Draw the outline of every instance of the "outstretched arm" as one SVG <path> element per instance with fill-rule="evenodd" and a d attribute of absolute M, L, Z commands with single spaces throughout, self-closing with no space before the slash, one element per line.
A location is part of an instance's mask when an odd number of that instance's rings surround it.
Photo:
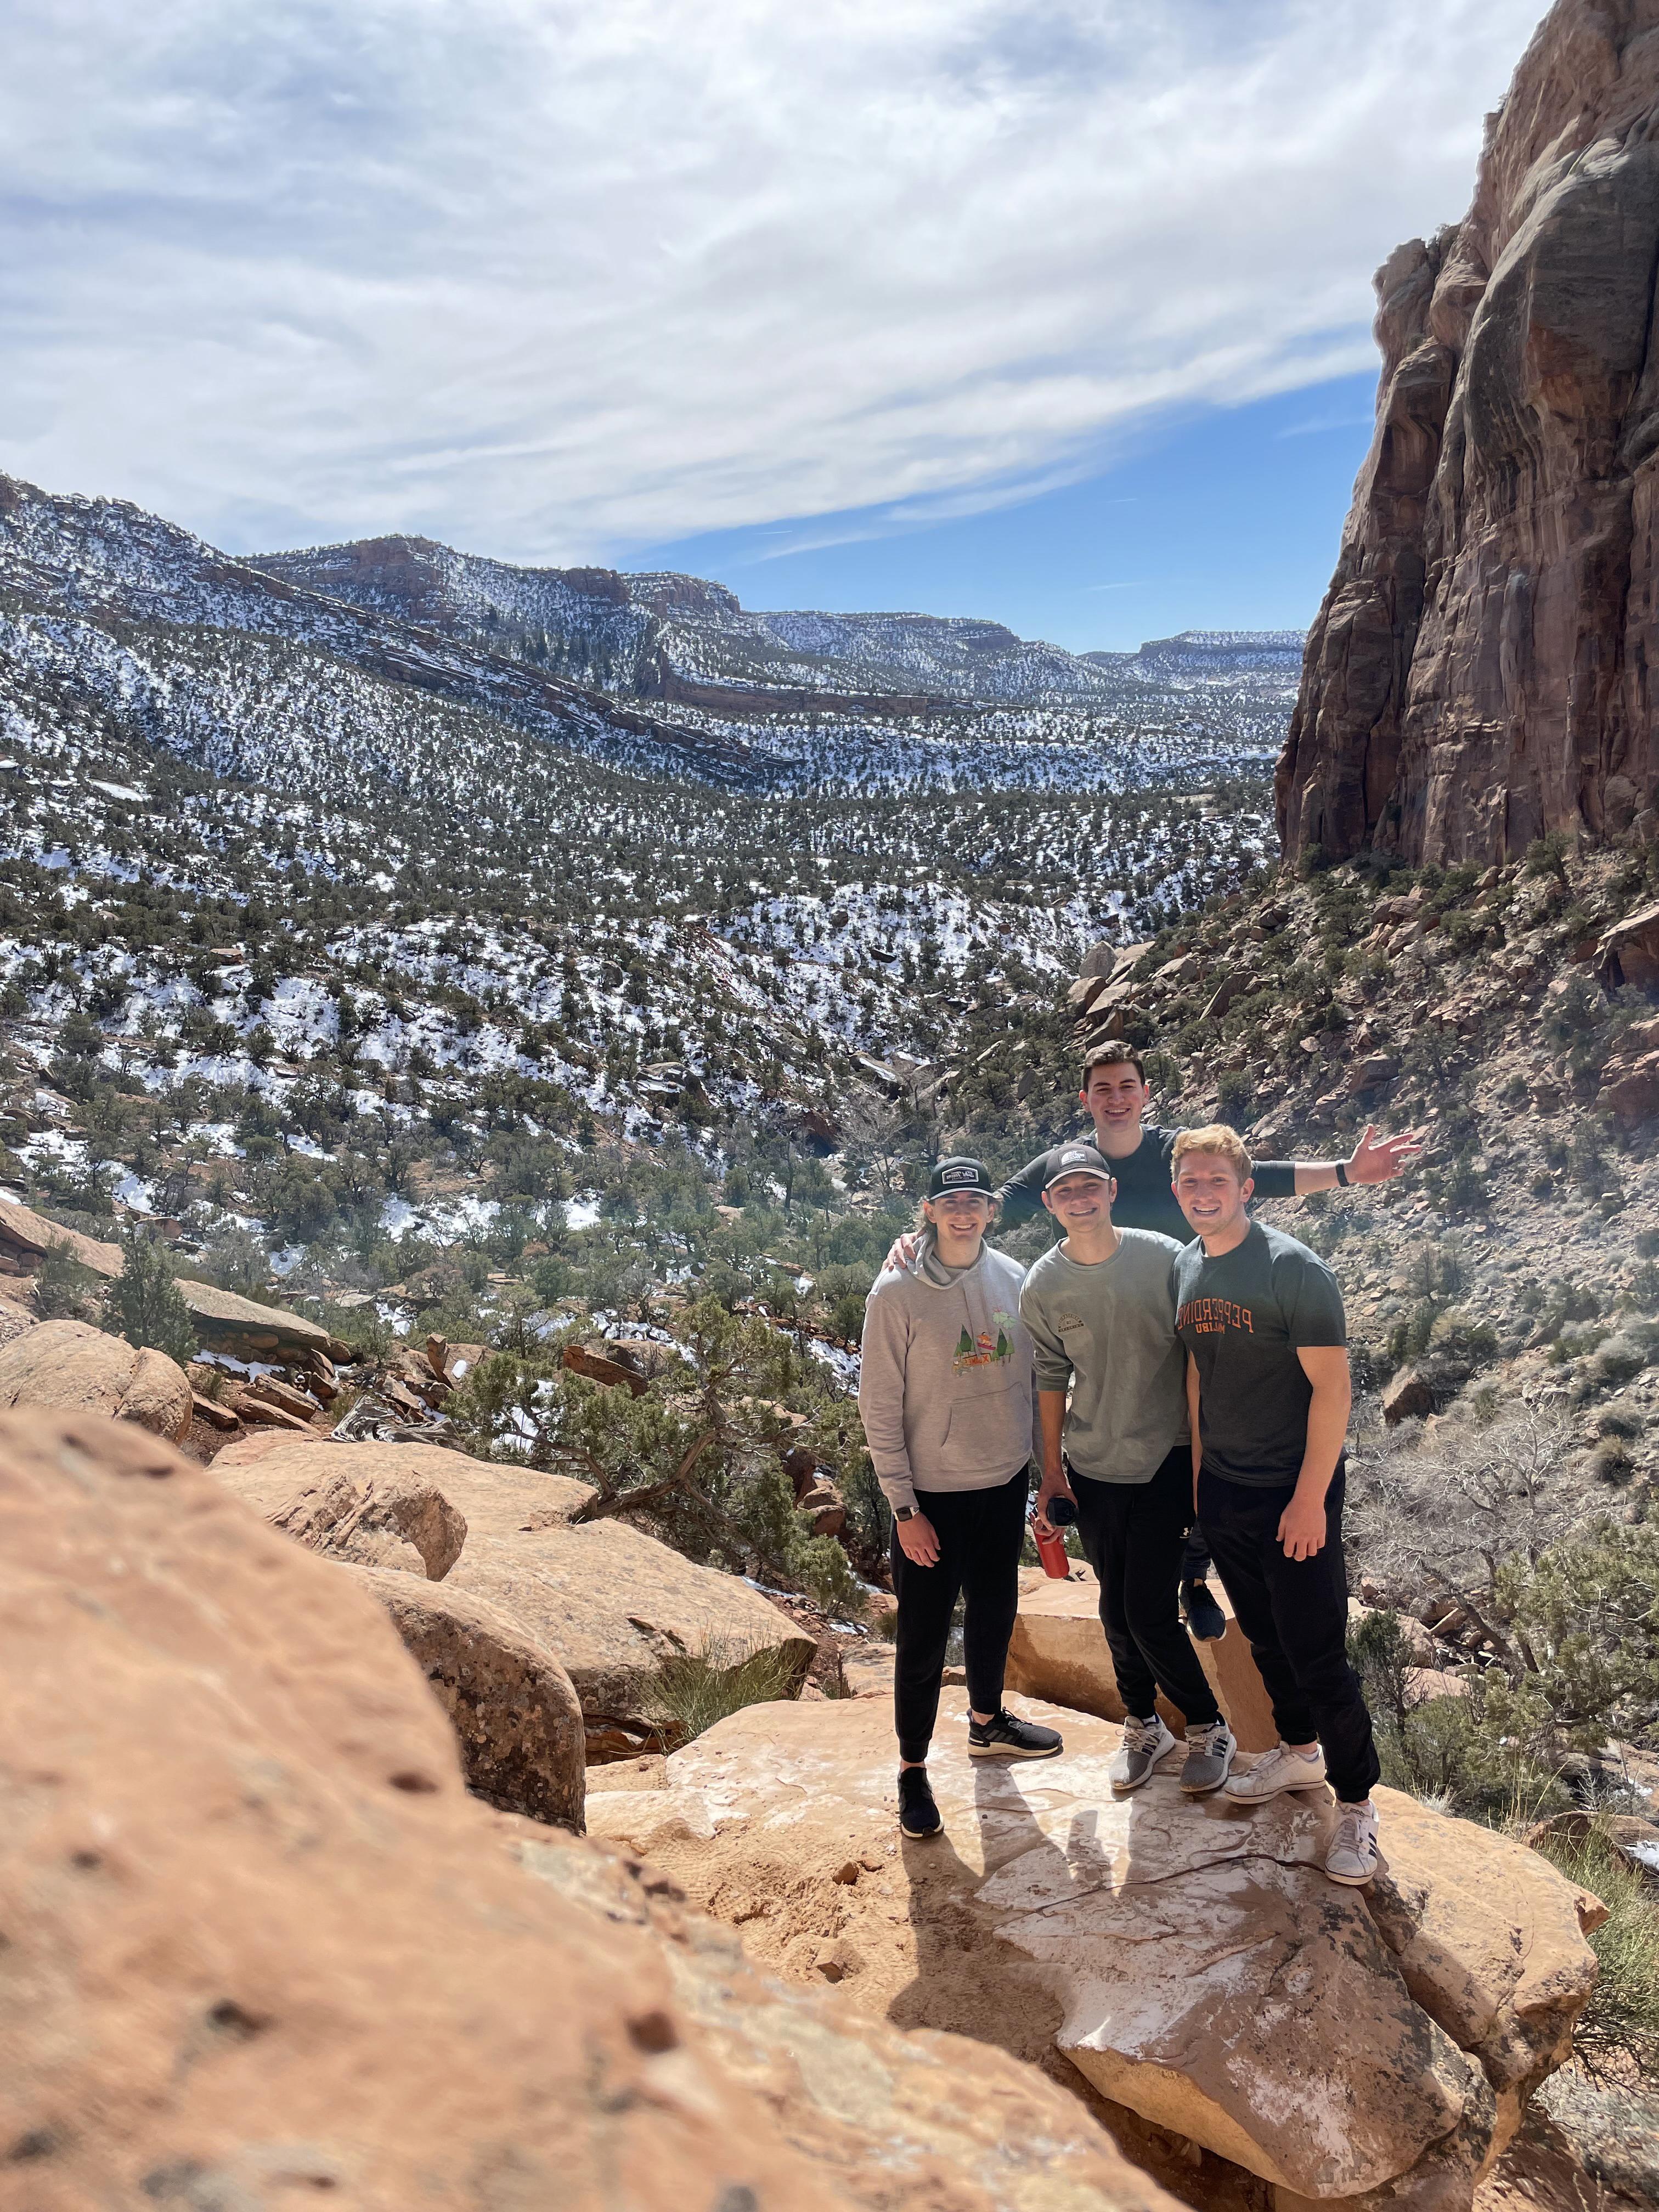
<path fill-rule="evenodd" d="M 1419 1158 L 1424 1148 L 1421 1132 L 1411 1129 L 1389 1138 L 1379 1138 L 1374 1127 L 1368 1124 L 1346 1163 L 1348 1183 L 1364 1186 L 1389 1182 Z M 1297 1163 L 1297 1194 L 1303 1195 L 1311 1191 L 1335 1187 L 1339 1181 L 1334 1163 Z"/>
<path fill-rule="evenodd" d="M 1367 1186 L 1389 1182 L 1418 1160 L 1423 1150 L 1422 1133 L 1413 1129 L 1389 1138 L 1379 1138 L 1374 1127 L 1369 1125 L 1344 1164 L 1349 1185 Z M 1255 1166 L 1255 1194 L 1260 1198 L 1303 1197 L 1339 1187 L 1341 1181 L 1335 1161 L 1297 1160 L 1285 1162 L 1258 1161 Z"/>

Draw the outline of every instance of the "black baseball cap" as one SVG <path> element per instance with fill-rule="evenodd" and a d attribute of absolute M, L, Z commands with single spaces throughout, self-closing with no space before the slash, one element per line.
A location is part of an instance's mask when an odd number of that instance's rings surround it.
<path fill-rule="evenodd" d="M 1054 1147 L 1048 1154 L 1044 1170 L 1042 1188 L 1045 1191 L 1061 1180 L 1077 1174 L 1089 1175 L 1108 1181 L 1115 1180 L 1114 1171 L 1109 1161 L 1094 1146 L 1080 1142 Z"/>
<path fill-rule="evenodd" d="M 927 1194 L 929 1198 L 938 1198 L 951 1192 L 963 1190 L 994 1195 L 996 1188 L 988 1170 L 980 1161 L 963 1156 L 950 1156 L 937 1161 L 931 1176 Z"/>

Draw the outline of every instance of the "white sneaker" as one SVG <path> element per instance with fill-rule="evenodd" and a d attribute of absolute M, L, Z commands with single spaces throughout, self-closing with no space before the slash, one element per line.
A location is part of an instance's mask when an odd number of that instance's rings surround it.
<path fill-rule="evenodd" d="M 1377 1815 L 1370 1802 L 1356 1805 L 1338 1802 L 1335 1828 L 1323 1863 L 1328 1878 L 1345 1886 L 1364 1886 L 1387 1868 L 1379 1847 Z"/>
<path fill-rule="evenodd" d="M 1129 1791 L 1139 1788 L 1150 1777 L 1161 1759 L 1174 1748 L 1176 1741 L 1159 1715 L 1148 1720 L 1128 1717 L 1123 1723 L 1121 1748 L 1109 1767 L 1109 1779 L 1115 1790 Z"/>
<path fill-rule="evenodd" d="M 1229 1799 L 1249 1803 L 1261 1802 L 1282 1792 L 1311 1790 L 1322 1787 L 1326 1780 L 1326 1767 L 1322 1750 L 1317 1747 L 1311 1757 L 1292 1750 L 1281 1741 L 1274 1749 L 1258 1758 L 1248 1770 L 1231 1771 L 1224 1787 Z"/>

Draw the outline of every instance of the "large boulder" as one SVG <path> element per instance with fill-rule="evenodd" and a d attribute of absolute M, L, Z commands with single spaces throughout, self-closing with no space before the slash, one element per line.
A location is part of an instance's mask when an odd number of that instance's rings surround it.
<path fill-rule="evenodd" d="M 1626 985 L 1650 991 L 1659 988 L 1659 904 L 1652 904 L 1626 916 L 1607 931 L 1597 945 L 1595 956 L 1603 978 L 1612 988 Z"/>
<path fill-rule="evenodd" d="M 448 1583 L 488 1600 L 556 1651 L 576 1687 L 587 1723 L 589 1761 L 632 1755 L 658 1740 L 663 1723 L 657 1701 L 657 1677 L 665 1662 L 703 1654 L 718 1671 L 730 1671 L 759 1651 L 775 1651 L 785 1668 L 803 1676 L 815 1649 L 811 1638 L 739 1578 L 696 1564 L 614 1518 L 583 1526 L 563 1524 L 506 1536 L 471 1536 Z"/>
<path fill-rule="evenodd" d="M 915 2037 L 755 1973 L 734 1936 L 683 1912 L 657 1878 L 574 1838 L 484 1811 L 465 1791 L 448 1726 L 380 1608 L 341 1569 L 270 1532 L 207 1474 L 129 1425 L 34 1415 L 0 1419 L 0 1768 L 8 1778 L 0 1838 L 0 2119 L 8 2205 L 70 2212 L 94 2204 L 269 2208 L 317 2196 L 363 2208 L 444 2205 L 465 2212 L 552 2206 L 575 2212 L 884 2212 L 902 2202 L 940 2212 L 1174 2212 L 1170 2199 L 1123 2161 L 1079 2103 L 994 2051 L 948 2036 Z M 447 1589 L 389 1576 L 430 1598 Z"/>
<path fill-rule="evenodd" d="M 79 1322 L 63 1319 L 43 1322 L 0 1346 L 0 1408 L 27 1407 L 60 1410 L 81 1409 L 126 1419 L 176 1443 L 188 1433 L 192 1416 L 192 1395 L 186 1372 L 167 1356 L 152 1349 L 136 1350 L 124 1340 Z"/>
<path fill-rule="evenodd" d="M 464 1516 L 467 1529 L 474 1538 L 533 1530 L 563 1522 L 594 1495 L 588 1485 L 507 1463 L 484 1462 L 436 1445 L 416 1443 L 339 1443 L 276 1434 L 238 1439 L 216 1455 L 212 1473 L 268 1518 L 281 1512 L 302 1493 L 347 1473 L 354 1481 L 419 1481 L 439 1492 Z"/>
<path fill-rule="evenodd" d="M 1390 1874 L 1365 1893 L 1332 1885 L 1320 1865 L 1333 1815 L 1329 1802 L 1281 1797 L 1255 1809 L 1182 1797 L 1172 1776 L 1115 1799 L 1106 1771 L 1120 1735 L 1110 1724 L 1047 1706 L 1024 1708 L 1065 1729 L 1065 1757 L 1035 1765 L 969 1761 L 962 1714 L 943 1719 L 929 1766 L 945 1821 L 945 1838 L 896 1853 L 891 1716 L 874 1700 L 751 1708 L 723 1722 L 668 1761 L 668 1789 L 634 1799 L 657 1858 L 699 1902 L 743 1924 L 752 1956 L 796 1980 L 836 1978 L 861 2008 L 914 2025 L 963 2029 L 1033 2060 L 1060 2052 L 1103 2097 L 1272 2185 L 1279 2212 L 1304 2212 L 1302 2201 L 1354 2199 L 1446 2212 L 1462 2206 L 1515 2126 L 1525 2095 L 1564 2056 L 1595 1970 L 1583 1930 L 1600 1910 L 1522 1844 L 1379 1792 Z M 608 1832 L 632 1840 L 624 1797 L 608 1801 Z M 1229 2202 L 1218 2182 L 1195 2201 Z"/>
<path fill-rule="evenodd" d="M 1009 1688 L 1119 1723 L 1126 1717 L 1109 1649 L 1098 1618 L 1098 1586 L 1089 1566 L 1075 1562 L 1069 1578 L 1052 1580 L 1039 1570 L 1022 1570 L 1018 1612 L 1008 1656 L 1007 1680 Z M 1271 1705 L 1247 1639 L 1233 1617 L 1231 1604 L 1218 1577 L 1209 1585 L 1227 1620 L 1221 1639 L 1194 1639 L 1194 1648 L 1211 1686 L 1244 1753 L 1269 1749 L 1278 1740 Z M 1158 1709 L 1178 1737 L 1183 1731 L 1183 1717 L 1160 1697 Z"/>
<path fill-rule="evenodd" d="M 440 1589 L 394 1568 L 354 1565 L 349 1571 L 382 1605 L 455 1729 L 468 1786 L 477 1795 L 503 1809 L 580 1831 L 583 1826 L 585 1750 L 584 1717 L 574 1690 L 556 1655 L 493 1606 L 456 1589 Z"/>
<path fill-rule="evenodd" d="M 273 1526 L 322 1554 L 366 1565 L 394 1569 L 439 1581 L 447 1575 L 460 1554 L 467 1533 L 467 1522 L 447 1498 L 430 1481 L 403 1473 L 369 1475 L 342 1470 L 300 1493 L 270 1517 Z"/>
<path fill-rule="evenodd" d="M 108 1281 L 123 1273 L 124 1255 L 119 1243 L 94 1239 L 52 1222 L 11 1200 L 0 1200 L 0 1261 L 32 1274 L 46 1251 L 55 1246 L 66 1248 L 75 1259 Z"/>
<path fill-rule="evenodd" d="M 336 1343 L 327 1328 L 306 1316 L 249 1299 L 212 1285 L 180 1277 L 178 1285 L 203 1348 L 233 1358 L 304 1365 L 313 1354 L 328 1357 Z"/>

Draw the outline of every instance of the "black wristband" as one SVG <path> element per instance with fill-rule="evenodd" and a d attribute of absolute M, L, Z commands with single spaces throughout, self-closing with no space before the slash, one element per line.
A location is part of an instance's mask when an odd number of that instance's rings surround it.
<path fill-rule="evenodd" d="M 1340 1160 L 1335 1164 L 1335 1172 L 1338 1184 L 1341 1187 L 1348 1187 L 1350 1180 L 1346 1163 Z"/>

